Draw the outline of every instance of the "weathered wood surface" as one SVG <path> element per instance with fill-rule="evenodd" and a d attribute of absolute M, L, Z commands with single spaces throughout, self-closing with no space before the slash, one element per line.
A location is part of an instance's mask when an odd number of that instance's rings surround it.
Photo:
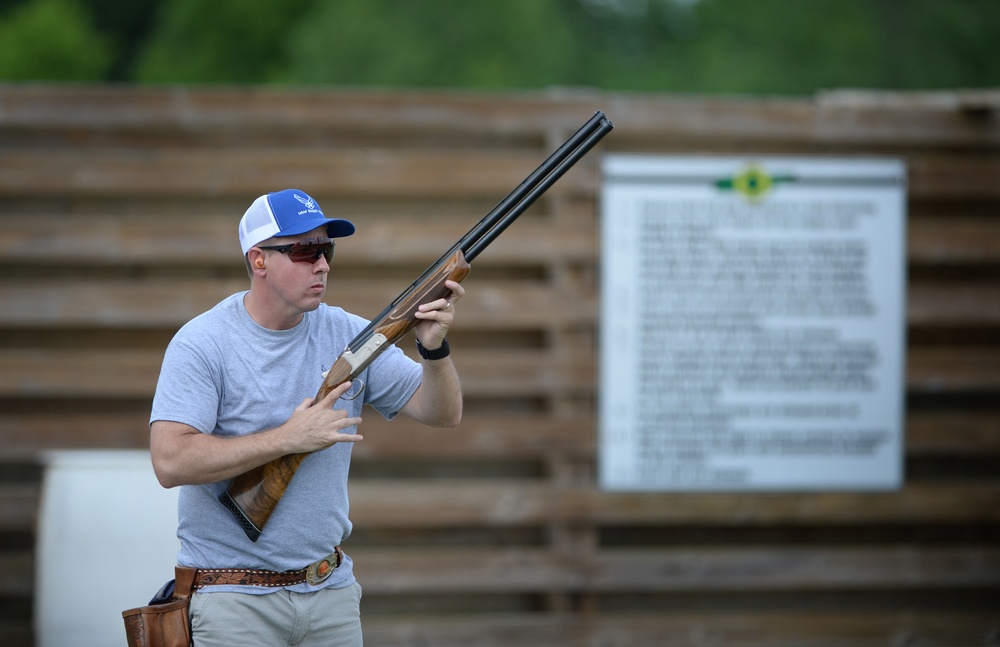
<path fill-rule="evenodd" d="M 429 429 L 406 419 L 398 419 L 389 423 L 374 415 L 365 416 L 365 440 L 354 446 L 354 457 L 366 460 L 395 460 L 399 459 L 468 461 L 495 460 L 540 460 L 555 455 L 571 460 L 593 460 L 596 443 L 596 430 L 592 416 L 583 415 L 554 417 L 546 414 L 511 414 L 502 418 L 486 413 L 472 413 L 463 420 L 460 432 Z M 11 408 L 0 413 L 0 443 L 7 457 L 32 458 L 38 451 L 58 449 L 144 448 L 148 446 L 148 405 L 119 400 L 114 402 L 104 400 L 89 406 L 78 406 L 70 425 L 66 424 L 65 414 L 42 407 Z M 962 413 L 921 411 L 911 413 L 907 418 L 906 449 L 909 456 L 987 457 L 1000 455 L 1000 414 L 991 411 Z"/>
<path fill-rule="evenodd" d="M 57 351 L 18 348 L 0 350 L 0 396 L 19 398 L 142 398 L 155 387 L 163 352 L 156 350 L 94 348 L 90 349 L 68 348 Z M 521 397 L 568 397 L 593 395 L 595 362 L 590 352 L 560 353 L 551 349 L 527 349 L 470 350 L 455 356 L 455 363 L 461 373 L 464 394 L 470 398 Z M 992 347 L 964 347 L 957 349 L 928 348 L 910 351 L 908 358 L 906 381 L 911 393 L 935 394 L 973 390 L 1000 390 L 1000 351 Z"/>
<path fill-rule="evenodd" d="M 466 418 L 457 430 L 434 430 L 368 413 L 352 470 L 352 516 L 357 526 L 348 546 L 365 589 L 366 639 L 374 645 L 577 645 L 609 647 L 718 644 L 750 646 L 1000 644 L 1000 308 L 1000 92 L 919 93 L 829 92 L 808 100 L 630 96 L 568 90 L 503 96 L 450 92 L 307 91 L 0 86 L 0 602 L 0 644 L 30 646 L 34 536 L 40 495 L 38 453 L 53 448 L 145 448 L 149 402 L 165 344 L 181 324 L 247 284 L 234 229 L 251 199 L 267 190 L 298 186 L 359 225 L 359 234 L 338 244 L 328 300 L 363 315 L 373 315 L 511 189 L 596 109 L 605 110 L 618 128 L 475 262 L 452 341 L 467 397 Z M 605 493 L 595 487 L 599 236 L 596 212 L 600 152 L 881 156 L 903 158 L 908 172 L 906 485 L 898 491 L 686 494 Z"/>
<path fill-rule="evenodd" d="M 900 644 L 967 645 L 992 644 L 996 635 L 981 628 L 992 624 L 990 613 L 957 611 L 901 612 L 804 610 L 800 612 L 777 611 L 766 607 L 749 612 L 727 611 L 715 614 L 684 610 L 675 611 L 603 614 L 581 618 L 572 614 L 484 614 L 484 618 L 455 615 L 437 618 L 373 619 L 365 627 L 366 640 L 385 647 L 432 644 L 444 647 L 489 647 L 493 645 L 516 645 L 528 647 L 545 647 L 564 644 L 582 647 L 632 647 L 636 645 L 655 645 L 659 647 L 684 647 L 704 645 L 742 645 L 748 647 L 881 647 Z"/>

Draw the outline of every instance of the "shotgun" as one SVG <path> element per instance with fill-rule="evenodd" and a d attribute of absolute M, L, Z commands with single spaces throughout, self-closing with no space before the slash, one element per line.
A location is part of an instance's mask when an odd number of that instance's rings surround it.
<path fill-rule="evenodd" d="M 450 292 L 445 286 L 445 280 L 462 281 L 471 271 L 470 263 L 501 233 L 614 127 L 603 112 L 599 111 L 544 162 L 402 292 L 350 342 L 327 373 L 314 402 L 321 400 L 332 390 L 346 381 L 352 381 L 386 349 L 410 331 L 418 321 L 413 315 L 419 305 L 447 296 Z M 236 518 L 251 541 L 257 541 L 272 511 L 279 501 L 302 461 L 309 453 L 285 455 L 235 477 L 229 488 L 219 496 L 219 500 Z"/>

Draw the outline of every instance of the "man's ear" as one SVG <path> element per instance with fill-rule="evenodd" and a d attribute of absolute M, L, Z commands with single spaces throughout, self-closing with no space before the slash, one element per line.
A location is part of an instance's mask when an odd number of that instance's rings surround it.
<path fill-rule="evenodd" d="M 257 249 L 251 249 L 248 253 L 248 264 L 253 268 L 260 269 L 264 269 L 265 265 L 262 252 Z"/>

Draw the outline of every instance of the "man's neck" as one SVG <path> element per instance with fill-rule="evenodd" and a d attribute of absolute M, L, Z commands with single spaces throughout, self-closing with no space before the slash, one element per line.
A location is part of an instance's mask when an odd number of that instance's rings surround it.
<path fill-rule="evenodd" d="M 287 330 L 292 328 L 302 321 L 303 313 L 299 311 L 289 312 L 283 315 L 280 308 L 270 303 L 260 294 L 252 289 L 244 297 L 244 305 L 249 315 L 254 322 L 263 327 L 272 330 Z"/>

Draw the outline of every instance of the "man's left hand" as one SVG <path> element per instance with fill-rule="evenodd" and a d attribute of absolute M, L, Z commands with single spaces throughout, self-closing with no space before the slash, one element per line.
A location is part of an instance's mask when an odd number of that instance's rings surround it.
<path fill-rule="evenodd" d="M 448 280 L 444 285 L 452 292 L 448 296 L 419 306 L 414 316 L 421 320 L 414 328 L 414 332 L 423 347 L 429 350 L 434 350 L 440 348 L 454 320 L 456 302 L 464 296 L 465 292 L 464 288 L 457 282 Z"/>

